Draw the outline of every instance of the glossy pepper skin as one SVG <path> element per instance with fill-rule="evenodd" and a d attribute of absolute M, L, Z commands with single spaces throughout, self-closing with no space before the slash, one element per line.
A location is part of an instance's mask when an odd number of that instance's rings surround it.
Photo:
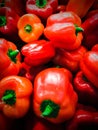
<path fill-rule="evenodd" d="M 6 76 L 13 75 L 17 75 L 19 73 L 21 66 L 21 58 L 19 50 L 18 51 L 16 45 L 12 42 L 5 40 L 7 39 L 0 38 L 0 79 L 1 79 Z"/>
<path fill-rule="evenodd" d="M 98 107 L 98 101 L 97 103 L 98 99 L 98 89 L 95 88 L 94 85 L 91 85 L 93 84 L 89 81 L 87 79 L 84 75 L 82 71 L 78 71 L 76 75 L 75 74 L 74 83 L 74 88 L 78 95 L 79 102 L 81 102 L 83 104 L 88 104 L 93 106 Z M 86 95 L 86 99 L 85 96 L 84 95 Z"/>
<path fill-rule="evenodd" d="M 49 68 L 42 71 L 35 77 L 34 84 L 34 90 L 33 105 L 34 113 L 38 116 L 43 118 L 53 123 L 57 123 L 55 124 L 61 123 L 72 118 L 75 112 L 75 110 L 77 103 L 78 98 L 76 93 L 73 89 L 73 87 L 71 83 L 72 79 L 72 77 L 71 72 L 66 69 L 62 68 Z"/>
<path fill-rule="evenodd" d="M 80 61 L 85 53 L 87 52 L 87 50 L 84 46 L 80 46 L 80 47 L 74 50 L 70 51 L 66 51 L 65 49 L 59 48 L 56 49 L 56 53 L 54 57 L 53 56 L 53 60 L 52 60 L 54 64 L 59 65 L 68 69 L 73 72 L 73 73 L 78 71 L 80 68 Z"/>
<path fill-rule="evenodd" d="M 82 18 L 86 15 L 88 11 L 91 7 L 95 1 L 96 0 L 80 0 L 82 1 L 74 0 L 69 0 L 66 6 L 66 11 L 71 11 L 75 13 L 80 17 Z"/>
<path fill-rule="evenodd" d="M 85 53 L 80 62 L 80 68 L 83 72 L 83 73 L 88 80 L 97 88 L 98 88 L 98 52 L 96 51 L 89 51 Z"/>
<path fill-rule="evenodd" d="M 12 38 L 14 41 L 16 37 L 17 39 L 17 31 L 18 33 L 17 27 L 17 23 L 19 19 L 19 17 L 17 13 L 12 9 L 8 7 L 1 7 L 0 10 L 0 32 L 2 36 L 2 37 L 7 38 L 7 39 L 12 41 Z"/>
<path fill-rule="evenodd" d="M 26 9 L 27 13 L 30 13 L 35 14 L 42 19 L 46 19 L 47 18 L 56 11 L 58 4 L 58 0 L 27 0 L 26 5 Z"/>
<path fill-rule="evenodd" d="M 88 16 L 82 24 L 83 25 L 81 25 L 84 30 L 83 33 L 83 43 L 85 47 L 86 45 L 86 48 L 91 49 L 97 42 L 98 44 L 98 28 L 97 30 L 98 26 L 98 10 L 94 11 L 89 12 L 87 16 Z"/>
<path fill-rule="evenodd" d="M 9 7 L 13 9 L 19 16 L 22 16 L 25 12 L 25 8 L 24 4 L 25 4 L 24 0 L 21 2 L 19 1 L 21 0 L 0 0 L 0 7 Z"/>
<path fill-rule="evenodd" d="M 66 11 L 62 12 L 61 10 L 61 12 L 50 15 L 47 19 L 47 23 L 46 26 L 53 25 L 51 24 L 58 23 L 71 22 L 78 25 L 79 27 L 81 24 L 81 20 L 79 16 L 75 13 L 71 11 Z"/>
<path fill-rule="evenodd" d="M 20 37 L 25 43 L 26 41 L 26 43 L 34 41 L 39 39 L 39 38 L 42 34 L 44 30 L 44 25 L 42 24 L 40 19 L 37 15 L 33 14 L 26 14 L 22 15 L 19 19 L 17 25 L 19 38 Z"/>
<path fill-rule="evenodd" d="M 28 65 L 32 66 L 36 66 L 44 64 L 48 62 L 49 60 L 50 62 L 50 60 L 55 54 L 55 50 L 53 46 L 50 41 L 42 40 L 39 40 L 32 42 L 23 46 L 21 50 L 21 52 L 24 56 L 24 62 Z"/>
<path fill-rule="evenodd" d="M 32 93 L 33 89 L 32 84 L 27 78 L 19 76 L 8 76 L 4 78 L 0 81 L 0 109 L 4 114 L 5 115 L 10 118 L 20 118 L 24 116 L 28 111 L 30 106 L 30 96 Z"/>
<path fill-rule="evenodd" d="M 74 116 L 72 120 L 70 120 L 66 126 L 66 130 L 80 130 L 82 127 L 82 130 L 87 129 L 97 130 L 98 128 L 98 113 L 97 109 L 93 108 L 95 107 L 90 106 L 86 106 L 82 104 L 78 104 L 78 106 Z"/>

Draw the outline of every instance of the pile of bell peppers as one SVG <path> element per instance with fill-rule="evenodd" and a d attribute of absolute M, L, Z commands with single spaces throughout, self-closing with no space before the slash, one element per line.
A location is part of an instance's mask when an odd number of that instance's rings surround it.
<path fill-rule="evenodd" d="M 84 0 L 80 1 L 76 0 L 23 0 L 21 3 L 20 0 L 0 0 L 0 130 L 39 130 L 84 130 L 88 129 L 93 130 L 98 130 L 98 0 Z"/>

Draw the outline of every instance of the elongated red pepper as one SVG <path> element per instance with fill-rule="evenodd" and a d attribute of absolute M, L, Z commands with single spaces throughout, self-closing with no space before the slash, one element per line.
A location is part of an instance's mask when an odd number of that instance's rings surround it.
<path fill-rule="evenodd" d="M 16 40 L 18 37 L 17 32 L 18 34 L 17 24 L 19 17 L 17 13 L 15 11 L 8 7 L 1 7 L 0 10 L 0 33 L 3 35 L 1 36 L 11 41 L 16 41 Z"/>
<path fill-rule="evenodd" d="M 33 88 L 32 83 L 28 79 L 24 77 L 18 76 L 12 75 L 14 76 L 8 76 L 4 78 L 0 81 L 0 111 L 2 111 L 7 117 L 15 119 L 16 118 L 20 118 L 24 116 L 28 111 L 30 106 L 30 95 L 32 94 Z"/>
<path fill-rule="evenodd" d="M 95 110 L 95 108 L 91 106 L 87 106 L 80 104 L 79 104 L 75 114 L 72 120 L 70 120 L 66 126 L 66 130 L 80 130 L 82 127 L 82 130 L 87 129 L 97 130 L 98 128 L 98 112 L 96 108 Z"/>
<path fill-rule="evenodd" d="M 50 41 L 42 40 L 38 40 L 33 42 L 32 42 L 23 46 L 21 50 L 21 52 L 24 56 L 24 62 L 29 65 L 32 66 L 36 66 L 47 63 L 49 60 L 50 62 L 50 60 L 55 54 L 55 50 L 53 46 Z"/>
<path fill-rule="evenodd" d="M 98 107 L 98 101 L 97 103 L 98 99 L 98 89 L 95 88 L 93 84 L 89 81 L 87 79 L 84 75 L 82 71 L 80 71 L 75 75 L 74 82 L 74 88 L 78 95 L 79 101 L 79 102 L 83 104 L 90 105 L 97 107 Z M 86 95 L 86 99 L 85 96 L 84 95 Z"/>
<path fill-rule="evenodd" d="M 85 47 L 81 46 L 80 47 L 76 49 L 71 51 L 67 51 L 64 49 L 58 48 L 56 49 L 56 53 L 54 57 L 53 56 L 53 60 L 52 60 L 54 64 L 59 65 L 68 69 L 73 72 L 77 72 L 80 68 L 80 60 L 81 60 L 83 56 L 86 52 L 87 51 Z"/>
<path fill-rule="evenodd" d="M 2 38 L 0 40 L 0 79 L 1 79 L 6 76 L 12 75 L 16 75 L 18 74 L 21 67 L 21 63 L 20 61 L 21 59 L 19 50 L 17 50 L 17 48 L 15 44 Z"/>
<path fill-rule="evenodd" d="M 38 116 L 57 124 L 63 122 L 72 118 L 75 112 L 76 107 L 78 98 L 76 93 L 73 88 L 72 83 L 72 75 L 70 71 L 64 68 L 47 68 L 49 69 L 45 69 L 39 73 L 38 74 L 35 78 L 34 83 L 34 92 L 33 103 L 33 107 L 34 113 Z"/>
<path fill-rule="evenodd" d="M 87 17 L 83 23 L 81 24 L 83 25 L 81 25 L 84 30 L 83 33 L 83 43 L 85 47 L 86 45 L 86 48 L 91 49 L 93 46 L 94 45 L 97 43 L 98 43 L 98 28 L 97 30 L 98 26 L 98 10 L 94 10 L 96 11 L 92 11 L 88 13 Z"/>
<path fill-rule="evenodd" d="M 44 19 L 48 18 L 50 15 L 56 11 L 58 4 L 58 0 L 27 0 L 26 5 L 26 9 L 27 13 L 30 13 L 35 14 L 41 18 Z"/>
<path fill-rule="evenodd" d="M 88 80 L 97 88 L 98 88 L 98 52 L 96 51 L 89 51 L 85 53 L 80 62 L 80 68 L 83 72 L 83 73 Z"/>

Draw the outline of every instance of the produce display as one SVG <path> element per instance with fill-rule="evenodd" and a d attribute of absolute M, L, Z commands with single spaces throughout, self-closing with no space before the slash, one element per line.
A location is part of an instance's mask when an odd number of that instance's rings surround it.
<path fill-rule="evenodd" d="M 98 130 L 98 0 L 30 0 L 0 0 L 0 130 L 68 130 Z"/>

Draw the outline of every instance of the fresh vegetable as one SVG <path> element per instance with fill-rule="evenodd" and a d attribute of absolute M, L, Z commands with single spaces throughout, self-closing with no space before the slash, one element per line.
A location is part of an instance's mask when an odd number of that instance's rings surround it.
<path fill-rule="evenodd" d="M 1 38 L 0 39 L 0 79 L 1 79 L 6 76 L 14 75 L 18 75 L 19 72 L 21 67 L 21 58 L 19 50 L 18 51 L 16 45 L 12 42 L 5 40 L 7 39 Z"/>
<path fill-rule="evenodd" d="M 41 21 L 37 15 L 33 14 L 26 14 L 22 15 L 18 21 L 17 25 L 18 29 L 18 34 L 21 39 L 25 42 L 27 43 L 30 42 L 34 41 L 39 39 L 39 38 L 42 34 L 44 30 L 44 26 L 41 22 Z"/>
<path fill-rule="evenodd" d="M 87 16 L 88 16 L 84 22 L 81 24 L 83 25 L 81 25 L 84 30 L 83 33 L 83 45 L 87 47 L 86 48 L 90 49 L 89 50 L 97 43 L 98 43 L 98 29 L 97 31 L 98 25 L 98 10 L 93 11 L 89 12 Z"/>
<path fill-rule="evenodd" d="M 0 81 L 0 109 L 4 114 L 5 115 L 10 118 L 20 118 L 24 116 L 28 111 L 30 106 L 30 95 L 31 95 L 33 90 L 32 83 L 27 78 L 19 76 L 14 76 L 14 75 L 12 76 L 8 76 L 4 78 Z"/>
<path fill-rule="evenodd" d="M 70 119 L 74 116 L 75 111 L 77 103 L 78 98 L 76 93 L 73 88 L 71 81 L 72 81 L 72 75 L 70 71 L 64 68 L 47 68 L 49 69 L 45 69 L 39 73 L 38 74 L 35 78 L 34 83 L 34 90 L 33 105 L 33 109 L 35 114 L 40 117 L 44 118 L 49 121 L 53 123 L 60 123 Z"/>
<path fill-rule="evenodd" d="M 98 101 L 97 103 L 98 97 L 98 89 L 96 89 L 92 83 L 88 80 L 87 79 L 84 75 L 82 71 L 78 71 L 76 75 L 75 74 L 74 83 L 74 88 L 78 95 L 79 101 L 80 102 L 83 104 L 87 104 L 88 106 L 88 104 L 93 106 L 98 107 Z M 86 99 L 85 96 L 84 95 L 86 95 Z"/>
<path fill-rule="evenodd" d="M 50 41 L 42 40 L 36 40 L 38 41 L 34 41 L 30 43 L 25 45 L 22 47 L 21 52 L 24 56 L 24 62 L 28 65 L 32 66 L 36 66 L 47 63 L 49 60 L 50 62 L 50 60 L 55 54 L 55 50 L 53 46 Z"/>
<path fill-rule="evenodd" d="M 87 52 L 86 48 L 84 46 L 80 46 L 80 47 L 74 50 L 70 51 L 66 51 L 65 49 L 59 48 L 56 49 L 56 53 L 54 57 L 53 56 L 53 60 L 52 60 L 54 64 L 59 65 L 68 69 L 72 72 L 73 72 L 73 73 L 78 71 L 80 68 L 80 61 L 85 53 Z"/>
<path fill-rule="evenodd" d="M 96 51 L 89 51 L 85 53 L 80 62 L 80 68 L 83 72 L 83 73 L 88 80 L 97 88 L 98 88 L 98 52 Z"/>
<path fill-rule="evenodd" d="M 1 7 L 0 10 L 0 33 L 2 36 L 2 37 L 6 38 L 11 41 L 15 40 L 13 41 L 15 41 L 16 38 L 17 40 L 17 35 L 18 37 L 17 32 L 18 32 L 17 27 L 17 23 L 19 19 L 19 17 L 17 13 L 12 9 L 8 7 Z"/>
<path fill-rule="evenodd" d="M 35 14 L 42 19 L 46 19 L 47 18 L 53 13 L 56 11 L 58 4 L 58 0 L 27 0 L 26 5 L 26 9 L 27 13 L 30 13 Z"/>
<path fill-rule="evenodd" d="M 86 15 L 88 11 L 91 7 L 95 1 L 96 0 L 80 0 L 82 1 L 74 0 L 69 0 L 67 6 L 66 7 L 66 11 L 70 11 L 75 12 L 78 16 L 82 18 Z"/>

